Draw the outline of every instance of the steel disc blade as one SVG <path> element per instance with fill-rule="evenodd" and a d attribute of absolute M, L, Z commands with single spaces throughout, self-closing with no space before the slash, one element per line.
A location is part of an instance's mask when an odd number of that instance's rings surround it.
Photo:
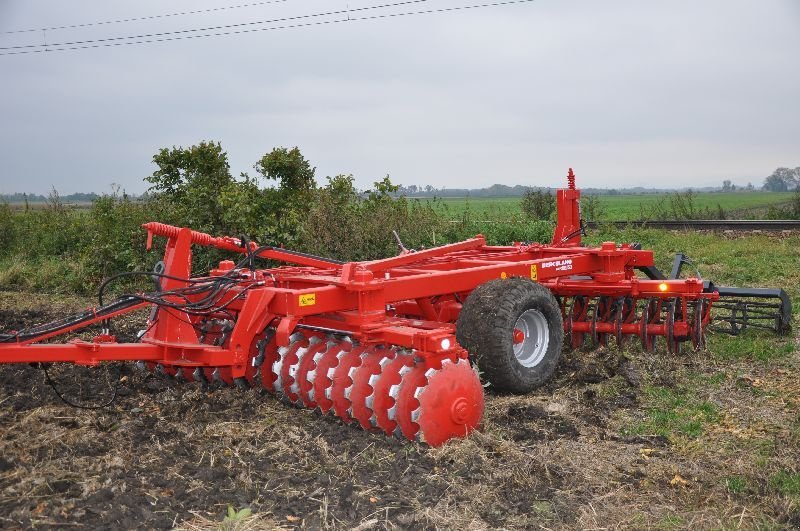
<path fill-rule="evenodd" d="M 676 307 L 678 303 L 678 299 L 672 299 L 667 310 L 666 321 L 665 319 L 666 337 L 667 349 L 669 353 L 680 354 L 680 343 L 675 336 L 674 329 L 676 318 Z"/>
<path fill-rule="evenodd" d="M 266 390 L 274 394 L 283 394 L 282 383 L 282 374 L 283 360 L 289 350 L 297 348 L 299 342 L 306 341 L 306 337 L 301 332 L 295 332 L 290 337 L 290 342 L 288 346 L 279 346 L 271 342 L 267 349 L 264 363 L 260 370 L 262 385 Z"/>
<path fill-rule="evenodd" d="M 233 380 L 230 367 L 204 367 L 203 372 L 207 382 L 212 384 L 232 386 L 233 384 Z"/>
<path fill-rule="evenodd" d="M 298 396 L 292 389 L 294 378 L 292 369 L 299 361 L 299 357 L 298 352 L 302 349 L 307 349 L 309 346 L 308 339 L 304 338 L 299 341 L 292 342 L 288 348 L 282 353 L 281 358 L 276 364 L 280 364 L 280 367 L 275 369 L 279 379 L 275 382 L 279 390 L 288 401 L 294 403 L 298 400 Z"/>
<path fill-rule="evenodd" d="M 438 446 L 452 438 L 465 436 L 479 425 L 484 409 L 484 399 L 483 388 L 477 375 L 467 360 L 460 360 L 456 363 L 444 363 L 441 369 L 428 378 L 427 384 L 419 395 L 419 405 L 420 409 L 417 421 L 420 440 L 434 446 Z"/>
<path fill-rule="evenodd" d="M 710 306 L 705 299 L 699 299 L 695 302 L 694 307 L 693 318 L 691 324 L 691 335 L 693 346 L 695 351 L 699 351 L 705 349 L 705 327 L 708 321 L 708 314 Z"/>
<path fill-rule="evenodd" d="M 369 383 L 372 376 L 381 374 L 381 360 L 389 355 L 394 356 L 393 352 L 384 348 L 379 348 L 373 347 L 365 352 L 362 356 L 362 364 L 356 368 L 353 378 L 353 384 L 350 392 L 351 412 L 351 416 L 357 420 L 363 429 L 371 429 L 372 427 L 370 420 L 373 414 L 370 404 L 372 401 L 373 389 Z"/>
<path fill-rule="evenodd" d="M 176 374 L 176 377 L 179 377 L 190 383 L 195 381 L 194 374 L 194 367 L 181 367 Z"/>
<path fill-rule="evenodd" d="M 333 406 L 333 401 L 327 395 L 334 381 L 329 376 L 329 372 L 337 367 L 339 363 L 339 356 L 351 350 L 352 343 L 345 341 L 338 341 L 329 346 L 318 363 L 315 370 L 315 378 L 313 384 L 314 395 L 317 405 L 322 413 L 327 413 Z"/>
<path fill-rule="evenodd" d="M 402 379 L 400 371 L 404 367 L 409 367 L 413 365 L 413 356 L 406 354 L 398 354 L 382 371 L 373 392 L 373 411 L 377 425 L 388 435 L 392 434 L 397 426 L 394 416 L 395 410 L 391 410 L 396 404 L 395 398 L 392 395 L 392 388 L 399 389 Z"/>
<path fill-rule="evenodd" d="M 623 297 L 618 303 L 617 315 L 615 317 L 615 336 L 618 348 L 622 351 L 626 339 L 626 335 L 622 333 L 622 325 L 634 322 L 636 318 L 636 302 L 630 297 Z"/>
<path fill-rule="evenodd" d="M 594 347 L 602 346 L 603 347 L 607 347 L 608 343 L 608 332 L 597 332 L 597 323 L 610 322 L 612 307 L 610 297 L 603 296 L 599 298 L 594 307 L 591 320 L 591 332 L 590 336 Z"/>
<path fill-rule="evenodd" d="M 598 301 L 597 312 L 599 312 L 597 322 L 612 323 L 614 322 L 614 302 L 612 298 L 607 296 L 601 296 Z M 597 338 L 597 343 L 603 347 L 608 347 L 608 341 L 611 334 L 607 332 L 601 332 L 595 334 Z"/>
<path fill-rule="evenodd" d="M 363 346 L 359 346 L 344 354 L 335 370 L 331 387 L 331 400 L 333 404 L 332 409 L 335 415 L 339 417 L 346 422 L 352 422 L 352 418 L 349 413 L 351 403 L 348 396 L 352 385 L 352 381 L 350 377 L 350 370 L 362 364 L 361 355 L 365 350 Z"/>
<path fill-rule="evenodd" d="M 270 341 L 266 336 L 265 331 L 256 336 L 251 347 L 248 358 L 245 374 L 245 378 L 251 386 L 255 386 L 259 384 L 259 376 L 260 367 L 265 363 L 267 347 Z"/>
<path fill-rule="evenodd" d="M 274 394 L 274 386 L 277 376 L 272 369 L 275 363 L 280 357 L 278 348 L 275 342 L 273 341 L 265 347 L 264 359 L 259 369 L 259 378 L 262 388 Z"/>
<path fill-rule="evenodd" d="M 583 346 L 585 338 L 585 332 L 576 332 L 572 330 L 572 325 L 577 322 L 583 322 L 587 321 L 587 313 L 588 303 L 586 298 L 582 296 L 576 296 L 573 300 L 567 320 L 570 334 L 570 344 L 573 349 L 578 349 Z"/>
<path fill-rule="evenodd" d="M 653 298 L 648 301 L 647 308 L 648 317 L 647 318 L 647 324 L 659 324 L 661 321 L 661 315 L 663 304 L 661 299 Z M 647 332 L 645 347 L 648 352 L 654 352 L 656 347 L 657 339 L 658 335 Z"/>
<path fill-rule="evenodd" d="M 317 367 L 314 361 L 315 355 L 326 349 L 328 345 L 327 341 L 322 340 L 311 346 L 302 359 L 295 374 L 295 384 L 299 390 L 298 395 L 304 406 L 310 408 L 316 407 L 316 401 L 309 398 L 308 392 L 312 387 L 312 383 L 307 380 L 308 372 Z"/>
<path fill-rule="evenodd" d="M 227 385 L 230 386 L 234 385 L 234 383 L 231 368 L 229 365 L 224 367 L 219 367 L 219 371 L 218 373 L 221 380 L 223 382 Z"/>
<path fill-rule="evenodd" d="M 418 425 L 412 421 L 412 413 L 418 410 L 419 403 L 415 395 L 420 388 L 424 387 L 427 381 L 425 373 L 427 369 L 422 365 L 416 365 L 404 375 L 401 382 L 395 407 L 395 420 L 402 435 L 411 440 L 416 440 L 419 429 Z"/>
<path fill-rule="evenodd" d="M 222 380 L 219 372 L 217 367 L 204 367 L 199 369 L 202 374 L 202 379 L 209 385 L 213 385 L 220 386 L 226 384 Z"/>

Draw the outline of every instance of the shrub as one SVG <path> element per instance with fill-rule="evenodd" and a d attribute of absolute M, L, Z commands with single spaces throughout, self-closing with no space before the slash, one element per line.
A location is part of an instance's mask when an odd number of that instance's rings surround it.
<path fill-rule="evenodd" d="M 14 212 L 8 204 L 4 203 L 0 203 L 0 257 L 9 255 L 11 252 L 16 242 L 16 226 L 14 220 Z"/>
<path fill-rule="evenodd" d="M 301 247 L 309 252 L 345 260 L 357 260 L 374 259 L 395 255 L 399 250 L 392 231 L 396 231 L 407 248 L 422 248 L 433 245 L 438 233 L 439 243 L 446 232 L 447 223 L 433 208 L 430 204 L 417 201 L 410 202 L 404 197 L 395 199 L 390 195 L 397 190 L 388 177 L 374 184 L 374 188 L 363 197 L 355 190 L 353 176 L 340 175 L 328 179 L 328 184 L 317 191 L 302 219 L 302 234 Z"/>
<path fill-rule="evenodd" d="M 540 190 L 527 190 L 524 194 L 521 204 L 522 211 L 528 218 L 536 220 L 548 220 L 552 218 L 556 208 L 554 196 L 548 191 Z"/>

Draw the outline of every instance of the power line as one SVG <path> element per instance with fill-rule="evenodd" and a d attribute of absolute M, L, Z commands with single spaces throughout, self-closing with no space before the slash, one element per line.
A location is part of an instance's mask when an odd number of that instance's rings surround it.
<path fill-rule="evenodd" d="M 255 7 L 269 4 L 282 3 L 291 0 L 264 0 L 266 1 L 255 2 L 230 6 L 224 6 L 199 10 L 187 11 L 156 15 L 126 18 L 67 25 L 25 29 L 0 31 L 0 34 L 11 34 L 31 32 L 39 32 L 66 29 L 72 29 L 103 25 L 141 21 L 180 16 L 206 13 L 250 7 Z"/>
<path fill-rule="evenodd" d="M 334 20 L 318 21 L 264 28 L 253 28 L 197 35 L 183 35 L 155 39 L 82 45 L 69 47 L 25 50 L 0 53 L 0 56 L 75 50 L 133 45 L 221 36 L 234 35 L 257 32 L 300 28 L 361 21 L 368 21 L 406 16 L 422 15 L 451 12 L 518 4 L 532 3 L 537 0 L 509 0 L 503 1 L 443 8 L 357 17 L 348 17 Z"/>
<path fill-rule="evenodd" d="M 319 13 L 263 20 L 182 30 L 178 30 L 118 37 L 111 37 L 56 43 L 32 44 L 0 47 L 0 50 L 32 49 L 36 48 L 55 49 L 67 47 L 136 39 L 149 39 L 189 33 L 204 32 L 248 26 L 268 24 L 320 17 L 354 13 L 401 6 L 405 5 L 423 3 L 430 0 L 404 0 L 386 4 L 368 6 L 343 10 L 337 10 Z"/>

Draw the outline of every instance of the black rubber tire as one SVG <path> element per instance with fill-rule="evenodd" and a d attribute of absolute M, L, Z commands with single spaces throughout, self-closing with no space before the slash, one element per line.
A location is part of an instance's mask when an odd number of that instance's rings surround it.
<path fill-rule="evenodd" d="M 553 295 L 547 288 L 526 278 L 517 277 L 489 281 L 476 288 L 466 300 L 458 318 L 456 326 L 457 342 L 468 351 L 484 377 L 495 390 L 514 393 L 527 393 L 544 384 L 552 375 L 558 363 L 564 339 L 563 322 L 559 306 Z M 533 367 L 525 367 L 515 357 L 513 349 L 514 328 L 520 315 L 531 308 L 543 313 L 547 322 L 549 334 L 549 344 L 541 361 Z"/>

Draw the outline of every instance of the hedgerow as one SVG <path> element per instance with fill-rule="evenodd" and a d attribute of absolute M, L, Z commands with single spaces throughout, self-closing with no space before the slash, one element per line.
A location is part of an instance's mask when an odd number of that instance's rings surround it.
<path fill-rule="evenodd" d="M 148 221 L 160 221 L 218 235 L 242 236 L 264 243 L 344 260 L 367 260 L 391 256 L 400 251 L 393 230 L 407 249 L 420 249 L 483 234 L 492 245 L 514 241 L 545 241 L 553 230 L 550 221 L 533 221 L 520 215 L 516 222 L 498 224 L 465 213 L 455 221 L 433 202 L 396 197 L 397 188 L 386 175 L 368 190 L 357 190 L 352 174 L 328 177 L 324 186 L 315 185 L 315 170 L 298 149 L 277 148 L 264 155 L 255 165 L 256 175 L 241 174 L 238 178 L 231 176 L 227 153 L 218 142 L 201 142 L 195 146 L 163 148 L 152 158 L 157 169 L 144 180 L 151 185 L 145 197 L 133 199 L 119 190 L 97 197 L 88 209 L 65 205 L 54 191 L 45 207 L 16 210 L 0 204 L 0 288 L 89 293 L 105 278 L 122 271 L 149 270 L 158 259 L 160 248 L 149 254 L 144 251 L 146 235 L 141 225 Z M 194 248 L 194 271 L 205 271 L 224 255 L 212 249 Z"/>

